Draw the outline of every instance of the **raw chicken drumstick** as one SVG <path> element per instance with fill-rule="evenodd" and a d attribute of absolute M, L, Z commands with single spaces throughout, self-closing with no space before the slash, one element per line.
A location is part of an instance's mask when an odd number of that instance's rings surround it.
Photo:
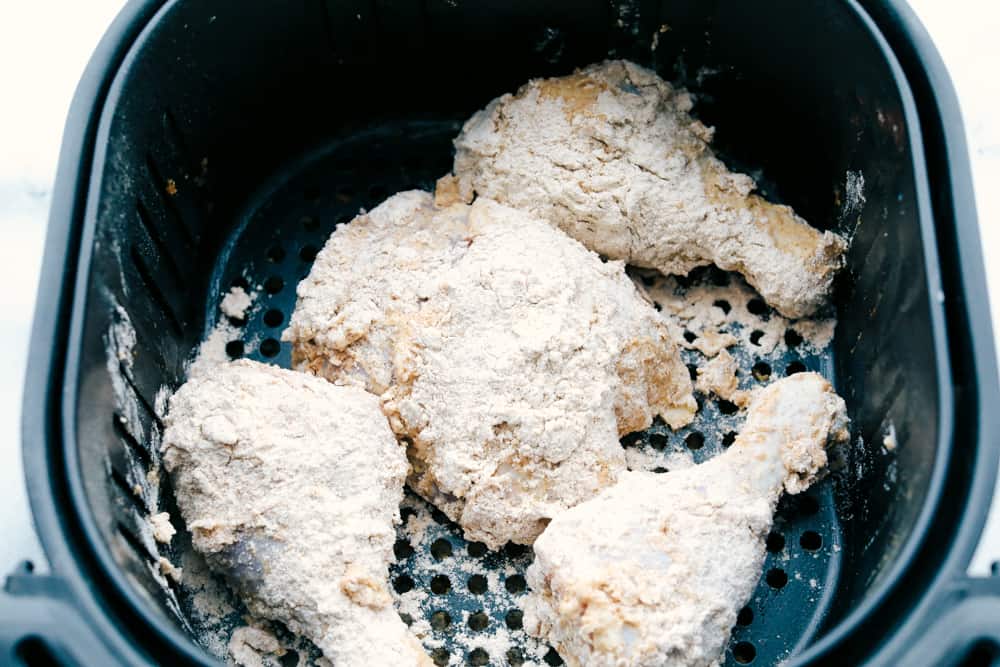
<path fill-rule="evenodd" d="M 615 486 L 555 518 L 534 544 L 535 560 L 526 573 L 531 592 L 525 604 L 525 629 L 552 644 L 569 666 L 606 667 L 691 667 L 718 665 L 740 608 L 747 602 L 759 578 L 765 555 L 765 541 L 781 491 L 795 494 L 808 488 L 826 462 L 826 445 L 848 438 L 845 405 L 825 379 L 815 373 L 801 373 L 781 380 L 760 391 L 751 404 L 745 426 L 729 450 L 701 465 L 661 475 L 644 472 L 624 472 Z"/>
<path fill-rule="evenodd" d="M 334 665 L 393 665 L 429 667 L 433 664 L 395 611 L 388 587 L 388 564 L 391 560 L 407 462 L 373 396 L 358 388 L 337 386 L 308 375 L 243 360 L 215 367 L 212 372 L 188 381 L 171 399 L 163 443 L 164 463 L 171 474 L 179 508 L 192 535 L 194 548 L 204 555 L 211 568 L 225 576 L 255 616 L 283 622 L 292 632 L 309 638 Z"/>
<path fill-rule="evenodd" d="M 397 194 L 369 213 L 336 230 L 317 258 L 310 275 L 298 286 L 298 301 L 284 338 L 293 342 L 293 364 L 337 383 L 356 383 L 380 395 L 394 432 L 406 443 L 411 464 L 410 486 L 464 528 L 466 537 L 496 548 L 509 541 L 530 544 L 556 514 L 594 496 L 627 469 L 619 436 L 648 427 L 656 414 L 675 427 L 688 423 L 696 410 L 689 375 L 665 323 L 629 280 L 620 263 L 605 262 L 560 231 L 528 215 L 483 198 L 470 205 L 450 201 L 442 190 L 436 207 L 431 194 L 413 191 Z"/>
<path fill-rule="evenodd" d="M 721 268 L 740 272 L 783 315 L 794 318 L 811 315 L 827 298 L 835 272 L 842 266 L 845 241 L 837 235 L 812 228 L 789 207 L 773 204 L 752 193 L 756 185 L 750 176 L 730 172 L 709 147 L 713 131 L 689 115 L 693 100 L 685 91 L 676 90 L 649 70 L 621 60 L 593 65 L 567 77 L 533 80 L 512 95 L 504 95 L 473 115 L 455 141 L 457 188 L 466 199 L 476 193 L 531 213 L 554 224 L 595 252 L 639 266 L 682 275 L 700 265 L 714 263 Z"/>

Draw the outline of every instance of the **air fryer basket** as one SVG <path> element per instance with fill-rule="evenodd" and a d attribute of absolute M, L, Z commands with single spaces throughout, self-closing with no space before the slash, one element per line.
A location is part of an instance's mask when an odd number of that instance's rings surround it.
<path fill-rule="evenodd" d="M 916 664 L 996 654 L 1000 612 L 995 583 L 968 582 L 959 574 L 982 526 L 996 468 L 995 417 L 982 407 L 997 404 L 996 374 L 965 155 L 948 84 L 918 25 L 895 4 L 813 1 L 682 0 L 607 2 L 324 1 L 264 2 L 153 0 L 129 4 L 95 58 L 70 118 L 54 204 L 25 402 L 25 456 L 35 518 L 54 573 L 11 576 L 1 607 L 0 649 L 24 661 L 212 663 L 190 636 L 185 593 L 154 573 L 158 555 L 176 560 L 184 535 L 165 548 L 146 538 L 142 523 L 152 507 L 172 509 L 169 481 L 156 473 L 165 396 L 183 381 L 183 363 L 215 320 L 220 293 L 235 283 L 261 289 L 229 352 L 286 365 L 289 351 L 278 340 L 294 303 L 294 288 L 333 227 L 402 188 L 427 187 L 451 165 L 450 141 L 463 117 L 532 76 L 559 74 L 606 57 L 628 57 L 695 91 L 697 116 L 718 128 L 716 146 L 732 165 L 758 173 L 769 195 L 792 205 L 813 224 L 852 235 L 853 243 L 835 300 L 839 326 L 829 355 L 800 358 L 794 352 L 766 359 L 775 374 L 803 365 L 828 374 L 848 403 L 855 438 L 845 472 L 782 507 L 765 574 L 725 655 L 728 663 L 829 663 L 914 660 Z M 484 554 L 444 521 L 433 524 L 429 560 L 418 559 L 401 540 L 392 574 L 395 587 L 426 586 L 434 601 L 420 613 L 446 612 L 453 623 L 432 623 L 457 664 L 509 664 L 516 655 L 492 655 L 454 637 L 456 624 L 516 627 L 516 600 L 530 549 Z M 692 429 L 709 434 L 699 459 L 722 449 L 708 421 L 735 428 L 736 418 L 708 404 L 700 422 L 674 435 L 658 425 L 636 439 L 679 444 Z M 459 575 L 456 563 L 471 562 L 502 575 L 486 592 Z M 900 445 L 888 455 L 879 446 L 890 424 Z M 848 199 L 862 178 L 864 200 Z"/>

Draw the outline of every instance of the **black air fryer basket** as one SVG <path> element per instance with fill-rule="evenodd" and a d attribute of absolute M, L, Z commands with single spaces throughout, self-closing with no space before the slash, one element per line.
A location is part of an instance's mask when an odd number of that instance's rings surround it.
<path fill-rule="evenodd" d="M 12 573 L 0 598 L 0 664 L 217 664 L 191 635 L 184 590 L 155 575 L 157 557 L 175 560 L 186 542 L 183 529 L 168 546 L 144 538 L 143 523 L 153 507 L 174 512 L 168 479 L 156 476 L 165 396 L 183 382 L 183 363 L 217 318 L 219 295 L 233 285 L 261 285 L 255 305 L 228 352 L 287 366 L 290 353 L 279 337 L 294 304 L 294 289 L 333 227 L 399 190 L 428 187 L 451 167 L 451 140 L 468 114 L 534 76 L 555 75 L 610 57 L 628 57 L 693 90 L 698 117 L 717 128 L 716 147 L 731 165 L 755 173 L 771 197 L 788 203 L 813 224 L 853 235 L 847 266 L 836 289 L 837 331 L 829 355 L 768 359 L 776 374 L 808 366 L 829 376 L 848 403 L 854 439 L 846 470 L 782 506 L 764 575 L 726 650 L 726 664 L 990 664 L 1000 659 L 1000 582 L 964 576 L 989 508 L 998 462 L 997 373 L 966 149 L 951 85 L 925 32 L 900 0 L 650 0 L 554 2 L 473 0 L 135 0 L 118 16 L 83 77 L 69 117 L 54 196 L 26 384 L 23 423 L 24 460 L 35 522 L 52 568 L 48 574 Z M 398 545 L 393 585 L 431 587 L 439 610 L 511 627 L 522 580 L 509 574 L 498 592 L 443 579 L 437 565 L 416 566 L 406 544 Z M 483 553 L 444 520 L 434 525 L 435 558 L 479 558 L 485 568 L 523 570 L 531 550 Z M 454 639 L 454 625 L 437 623 L 445 644 L 433 657 L 443 664 L 517 664 L 516 654 L 493 655 Z M 899 444 L 892 452 L 880 446 L 890 426 Z M 864 198 L 844 203 L 862 177 Z M 658 428 L 640 437 L 684 438 Z M 700 457 L 719 449 L 709 441 Z"/>

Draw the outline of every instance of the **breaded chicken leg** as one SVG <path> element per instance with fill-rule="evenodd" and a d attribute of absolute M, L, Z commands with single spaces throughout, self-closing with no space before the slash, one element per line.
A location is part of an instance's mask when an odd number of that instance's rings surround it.
<path fill-rule="evenodd" d="M 551 643 L 571 667 L 699 667 L 719 664 L 737 614 L 755 589 L 765 557 L 765 542 L 781 492 L 796 493 L 807 489 L 826 463 L 826 445 L 848 438 L 845 406 L 827 381 L 815 373 L 802 373 L 780 380 L 760 391 L 751 404 L 745 426 L 729 450 L 703 464 L 663 475 L 644 472 L 625 472 L 614 487 L 555 518 L 534 544 L 535 560 L 526 573 L 531 592 L 525 604 L 525 629 Z"/>
<path fill-rule="evenodd" d="M 431 661 L 395 611 L 388 587 L 388 574 L 407 465 L 404 452 L 392 435 L 375 397 L 357 388 L 337 387 L 322 379 L 245 360 L 217 366 L 210 372 L 189 381 L 171 398 L 163 444 L 164 463 L 172 477 L 178 505 L 197 549 L 215 571 L 225 576 L 254 615 L 284 623 L 291 631 L 311 639 L 334 665 L 393 665 L 431 667 Z"/>
<path fill-rule="evenodd" d="M 530 81 L 515 93 L 497 98 L 467 121 L 456 141 L 454 170 L 462 196 L 471 197 L 474 192 L 531 213 L 554 224 L 595 252 L 639 266 L 682 275 L 698 266 L 713 263 L 724 269 L 740 272 L 771 305 L 790 318 L 811 315 L 827 298 L 834 274 L 842 267 L 845 241 L 837 235 L 812 228 L 789 207 L 773 204 L 752 193 L 756 183 L 747 175 L 730 172 L 709 148 L 713 130 L 690 117 L 691 96 L 673 88 L 648 69 L 620 60 L 590 66 L 570 76 Z"/>

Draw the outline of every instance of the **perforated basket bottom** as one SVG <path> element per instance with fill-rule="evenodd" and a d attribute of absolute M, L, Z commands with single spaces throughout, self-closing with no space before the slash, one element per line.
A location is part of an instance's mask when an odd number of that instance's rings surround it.
<path fill-rule="evenodd" d="M 351 220 L 361 208 L 370 209 L 395 191 L 417 188 L 432 190 L 435 179 L 451 169 L 451 139 L 460 129 L 456 120 L 387 123 L 352 134 L 282 172 L 253 200 L 216 268 L 209 304 L 209 323 L 217 318 L 219 298 L 234 284 L 257 292 L 240 334 L 228 348 L 231 354 L 289 367 L 291 349 L 279 339 L 295 304 L 295 286 L 310 270 L 311 262 L 336 225 Z M 436 664 L 516 665 L 526 661 L 544 664 L 561 664 L 558 654 L 528 638 L 521 629 L 518 602 L 525 593 L 523 575 L 532 558 L 531 549 L 510 544 L 501 552 L 489 552 L 480 544 L 466 542 L 457 526 L 408 492 L 391 577 L 401 615 L 414 629 L 426 633 L 424 641 Z M 827 479 L 802 496 L 785 498 L 779 507 L 761 579 L 750 601 L 740 614 L 725 659 L 725 664 L 775 664 L 812 638 L 833 597 L 840 560 L 841 535 L 834 508 L 831 484 Z M 724 401 L 699 395 L 700 410 L 693 424 L 674 433 L 661 424 L 623 439 L 623 445 L 645 452 L 662 472 L 682 453 L 698 463 L 722 451 L 744 418 Z M 730 350 L 738 362 L 741 388 L 748 388 L 769 380 L 762 368 L 775 377 L 807 368 L 829 375 L 833 365 L 828 354 L 802 356 L 783 344 L 765 355 L 748 343 Z M 739 280 L 716 271 L 703 271 L 690 280 L 722 282 Z M 771 315 L 760 302 L 729 304 L 731 308 L 752 308 L 764 323 Z M 694 366 L 706 361 L 698 352 L 685 350 L 686 361 Z"/>

